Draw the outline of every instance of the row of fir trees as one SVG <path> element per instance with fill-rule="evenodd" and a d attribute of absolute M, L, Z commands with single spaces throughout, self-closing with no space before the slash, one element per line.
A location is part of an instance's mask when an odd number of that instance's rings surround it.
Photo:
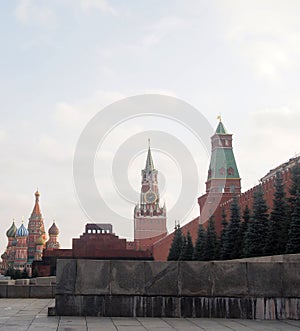
<path fill-rule="evenodd" d="M 224 260 L 251 257 L 292 253 L 300 253 L 300 165 L 298 164 L 292 168 L 292 182 L 289 191 L 289 196 L 287 199 L 281 173 L 277 171 L 274 183 L 275 189 L 272 210 L 268 214 L 268 208 L 266 203 L 261 185 L 254 191 L 252 213 L 247 205 L 244 210 L 241 212 L 237 197 L 234 197 L 230 208 L 229 221 L 223 209 L 222 218 L 222 231 L 218 238 L 213 217 L 209 218 L 207 229 L 205 229 L 201 223 L 199 226 L 197 239 L 194 246 L 189 232 L 184 236 L 179 225 L 175 226 L 175 231 L 172 243 L 169 251 L 168 260 L 197 260 L 201 261 L 216 260 Z"/>

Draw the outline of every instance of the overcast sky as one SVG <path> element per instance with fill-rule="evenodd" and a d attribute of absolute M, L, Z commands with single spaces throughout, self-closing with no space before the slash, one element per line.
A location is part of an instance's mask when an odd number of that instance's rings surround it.
<path fill-rule="evenodd" d="M 1 156 L 0 161 L 0 248 L 2 253 L 7 242 L 5 234 L 14 217 L 19 227 L 23 216 L 26 224 L 34 203 L 34 192 L 38 186 L 41 196 L 41 206 L 47 230 L 55 218 L 61 231 L 60 242 L 65 249 L 71 247 L 71 238 L 81 235 L 88 218 L 81 208 L 74 191 L 72 164 L 74 151 L 80 135 L 88 121 L 104 107 L 125 97 L 148 93 L 166 94 L 188 102 L 205 116 L 214 129 L 217 125 L 217 116 L 221 113 L 224 125 L 234 136 L 234 150 L 244 191 L 256 184 L 268 171 L 300 152 L 300 92 L 300 2 L 296 0 L 222 1 L 176 0 L 128 1 L 90 0 L 21 0 L 0 2 L 0 32 L 1 36 L 0 87 L 1 104 L 0 139 Z M 168 131 L 189 147 L 199 167 L 199 195 L 204 192 L 209 157 L 200 166 L 198 153 L 201 148 L 178 124 L 164 123 L 162 119 L 141 117 L 119 126 L 107 138 L 95 161 L 95 173 L 97 177 L 105 176 L 106 203 L 114 205 L 114 209 L 129 221 L 113 224 L 115 232 L 122 237 L 133 238 L 133 203 L 127 201 L 120 203 L 114 188 L 110 162 L 119 144 L 137 132 L 159 129 Z M 169 208 L 176 204 L 181 185 L 181 175 L 176 161 L 159 152 L 160 146 L 156 141 L 153 151 L 155 166 L 161 172 L 162 198 Z M 132 158 L 126 174 L 139 199 L 140 171 L 145 162 L 147 145 L 145 140 L 145 149 Z M 199 212 L 195 196 L 194 205 L 184 222 L 197 216 Z M 168 220 L 168 229 L 172 229 L 174 220 Z M 98 221 L 110 221 L 99 217 Z"/>

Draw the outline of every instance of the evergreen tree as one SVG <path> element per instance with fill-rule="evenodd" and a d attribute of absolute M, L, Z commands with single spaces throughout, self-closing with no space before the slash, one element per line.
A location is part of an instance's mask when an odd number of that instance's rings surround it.
<path fill-rule="evenodd" d="M 294 208 L 292 214 L 291 222 L 289 232 L 288 240 L 286 249 L 286 253 L 292 253 L 290 254 L 296 253 L 300 253 L 300 191 L 297 191 L 296 195 L 296 199 L 294 201 Z"/>
<path fill-rule="evenodd" d="M 28 273 L 26 268 L 24 268 L 21 274 L 21 278 L 24 279 L 28 279 L 29 277 Z"/>
<path fill-rule="evenodd" d="M 10 279 L 14 279 L 15 274 L 16 270 L 12 267 L 14 266 L 9 266 L 5 273 L 5 276 L 8 276 L 12 278 Z"/>
<path fill-rule="evenodd" d="M 214 260 L 216 257 L 218 243 L 217 240 L 217 236 L 215 228 L 215 224 L 213 216 L 211 216 L 208 222 L 208 226 L 206 234 L 206 242 L 205 247 L 204 260 L 208 261 L 210 260 Z"/>
<path fill-rule="evenodd" d="M 250 218 L 250 211 L 248 205 L 246 205 L 244 210 L 243 213 L 243 217 L 242 215 L 243 220 L 240 225 L 239 235 L 242 240 L 241 245 L 241 258 L 245 257 L 244 256 L 245 244 L 245 236 L 248 226 Z"/>
<path fill-rule="evenodd" d="M 291 184 L 289 190 L 290 195 L 288 199 L 288 219 L 290 223 L 291 221 L 292 215 L 295 208 L 297 191 L 300 191 L 300 164 L 297 162 L 295 166 L 292 168 L 291 173 Z M 289 227 L 288 229 L 288 234 L 289 232 Z M 287 225 L 290 226 L 290 224 Z"/>
<path fill-rule="evenodd" d="M 267 229 L 268 223 L 268 212 L 267 214 L 268 209 L 263 194 L 263 190 L 260 184 L 254 193 L 253 210 L 253 214 L 249 221 L 249 224 L 245 236 L 245 242 L 244 253 L 245 257 L 262 256 L 264 252 L 264 248 L 266 240 Z"/>
<path fill-rule="evenodd" d="M 222 219 L 221 223 L 222 225 L 222 229 L 220 237 L 220 259 L 223 260 L 225 259 L 225 246 L 226 234 L 228 223 L 226 218 L 227 216 L 225 212 L 225 210 L 223 207 L 222 212 Z"/>
<path fill-rule="evenodd" d="M 31 278 L 34 278 L 39 277 L 39 273 L 37 267 L 35 267 L 32 272 Z"/>
<path fill-rule="evenodd" d="M 183 238 L 181 229 L 179 225 L 178 224 L 175 228 L 175 230 L 172 243 L 170 248 L 168 257 L 168 261 L 175 261 L 179 260 L 182 249 L 183 243 Z"/>
<path fill-rule="evenodd" d="M 14 279 L 21 279 L 22 277 L 21 271 L 18 269 L 15 271 Z"/>
<path fill-rule="evenodd" d="M 180 257 L 180 260 L 191 261 L 193 258 L 193 251 L 194 249 L 191 236 L 189 231 L 188 230 L 187 235 L 184 239 L 184 243 L 182 249 Z"/>
<path fill-rule="evenodd" d="M 199 224 L 197 239 L 195 245 L 193 257 L 193 260 L 203 261 L 204 260 L 206 241 L 206 233 L 202 224 Z"/>
<path fill-rule="evenodd" d="M 266 244 L 264 251 L 266 255 L 272 255 L 283 254 L 285 253 L 288 236 L 288 228 L 289 230 L 288 221 L 288 211 L 287 206 L 286 195 L 284 190 L 283 179 L 281 173 L 277 171 L 274 185 L 275 189 L 273 203 L 273 208 L 270 217 L 267 235 Z"/>
<path fill-rule="evenodd" d="M 182 245 L 179 257 L 178 261 L 179 260 L 184 260 L 184 255 L 186 251 L 187 243 L 187 239 L 183 234 L 182 237 Z"/>
<path fill-rule="evenodd" d="M 296 199 L 297 191 L 300 191 L 300 165 L 299 163 L 295 163 L 297 164 L 292 168 L 292 174 L 291 179 L 292 183 L 290 187 L 289 194 L 290 192 L 290 198 L 288 199 L 291 206 L 291 215 L 292 213 L 295 205 Z"/>
<path fill-rule="evenodd" d="M 223 250 L 224 252 L 224 258 L 227 259 L 234 259 L 238 258 L 242 255 L 241 252 L 241 244 L 242 240 L 240 237 L 240 225 L 241 221 L 240 212 L 240 208 L 238 204 L 238 201 L 236 196 L 234 196 L 233 199 L 230 209 L 231 212 L 230 221 L 227 227 L 224 246 Z"/>

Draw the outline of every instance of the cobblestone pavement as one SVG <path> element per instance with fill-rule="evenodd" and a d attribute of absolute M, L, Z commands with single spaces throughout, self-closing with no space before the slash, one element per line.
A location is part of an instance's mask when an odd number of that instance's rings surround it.
<path fill-rule="evenodd" d="M 47 310 L 49 306 L 54 307 L 54 299 L 0 299 L 0 331 L 48 331 L 52 330 L 61 331 L 146 331 L 169 331 L 173 330 L 183 331 L 187 330 L 192 331 L 198 331 L 202 330 L 213 331 L 229 330 L 244 331 L 275 331 L 279 330 L 292 331 L 300 331 L 300 321 L 265 321 L 253 320 L 225 319 L 173 318 L 111 318 L 89 317 L 77 317 L 71 316 L 65 317 L 47 317 Z"/>

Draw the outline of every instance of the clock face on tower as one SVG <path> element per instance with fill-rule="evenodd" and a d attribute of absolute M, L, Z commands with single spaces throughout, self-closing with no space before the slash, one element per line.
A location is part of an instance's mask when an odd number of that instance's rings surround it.
<path fill-rule="evenodd" d="M 148 191 L 145 195 L 145 199 L 147 203 L 154 203 L 156 201 L 157 197 L 156 193 L 152 191 Z"/>

